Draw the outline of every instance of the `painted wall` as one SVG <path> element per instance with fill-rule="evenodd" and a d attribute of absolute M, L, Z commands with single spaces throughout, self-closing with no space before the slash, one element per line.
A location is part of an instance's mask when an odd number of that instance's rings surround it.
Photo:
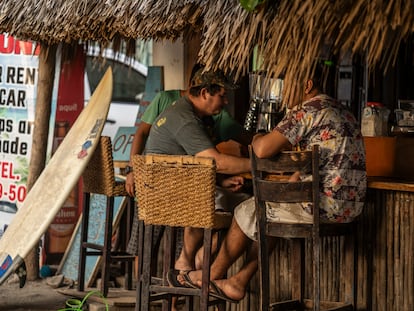
<path fill-rule="evenodd" d="M 175 89 L 186 89 L 187 85 L 184 78 L 185 70 L 185 59 L 184 54 L 185 49 L 184 45 L 180 39 L 174 42 L 169 41 L 165 41 L 153 42 L 153 66 L 164 66 L 164 90 Z"/>

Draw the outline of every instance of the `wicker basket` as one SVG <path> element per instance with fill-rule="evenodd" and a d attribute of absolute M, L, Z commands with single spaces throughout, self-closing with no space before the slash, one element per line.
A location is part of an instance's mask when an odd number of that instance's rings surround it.
<path fill-rule="evenodd" d="M 215 202 L 215 183 L 216 169 L 214 159 L 189 156 L 163 155 L 135 155 L 133 159 L 134 172 L 136 189 L 136 195 L 138 199 L 139 213 L 139 218 L 143 220 L 147 224 L 187 227 L 212 228 L 215 227 L 215 214 L 214 210 Z"/>
<path fill-rule="evenodd" d="M 125 182 L 115 180 L 114 167 L 112 153 L 112 146 L 110 137 L 106 136 L 102 136 L 99 141 L 98 145 L 82 175 L 83 179 L 83 191 L 89 193 L 103 194 L 109 196 L 129 196 L 125 189 Z"/>

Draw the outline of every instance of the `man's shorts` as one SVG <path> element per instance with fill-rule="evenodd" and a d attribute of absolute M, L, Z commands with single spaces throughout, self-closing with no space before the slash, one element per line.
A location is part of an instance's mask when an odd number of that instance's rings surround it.
<path fill-rule="evenodd" d="M 300 203 L 275 203 L 267 202 L 267 218 L 271 221 L 285 223 L 313 223 L 313 216 L 305 211 Z M 242 231 L 251 239 L 255 241 L 257 240 L 256 220 L 255 204 L 254 197 L 252 197 L 237 206 L 234 211 L 234 218 Z"/>

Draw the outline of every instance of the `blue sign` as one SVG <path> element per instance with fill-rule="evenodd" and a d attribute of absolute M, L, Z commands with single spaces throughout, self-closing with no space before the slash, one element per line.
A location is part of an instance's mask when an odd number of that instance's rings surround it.
<path fill-rule="evenodd" d="M 112 144 L 113 150 L 113 160 L 116 161 L 124 161 L 128 162 L 130 158 L 130 151 L 132 143 L 136 129 L 135 127 L 119 127 Z"/>

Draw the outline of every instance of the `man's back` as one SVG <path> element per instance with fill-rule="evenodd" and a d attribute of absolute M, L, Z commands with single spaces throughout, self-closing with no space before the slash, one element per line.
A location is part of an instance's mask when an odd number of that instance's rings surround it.
<path fill-rule="evenodd" d="M 359 129 L 359 125 L 352 113 L 329 97 L 325 95 L 319 95 L 305 102 L 299 107 L 292 109 L 288 114 L 278 125 L 276 129 L 289 140 L 292 145 L 302 150 L 310 149 L 312 145 L 316 144 L 320 146 L 321 199 L 321 206 L 325 211 L 325 219 L 332 221 L 346 221 L 348 217 L 353 218 L 361 213 L 365 198 L 366 181 L 365 164 L 365 151 L 362 136 Z"/>
<path fill-rule="evenodd" d="M 193 107 L 186 97 L 182 97 L 173 105 L 162 113 L 155 121 L 152 127 L 146 144 L 145 153 L 172 154 L 185 154 L 194 155 L 201 151 L 214 147 L 214 144 L 211 140 L 201 119 L 195 115 Z"/>

